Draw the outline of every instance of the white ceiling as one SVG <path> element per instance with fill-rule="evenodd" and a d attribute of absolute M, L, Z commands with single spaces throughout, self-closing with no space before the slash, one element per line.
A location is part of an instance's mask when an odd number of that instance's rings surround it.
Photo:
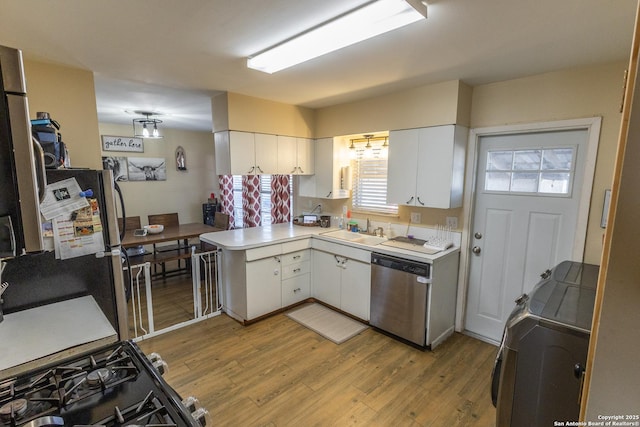
<path fill-rule="evenodd" d="M 102 122 L 130 124 L 133 117 L 124 110 L 144 110 L 161 112 L 166 126 L 211 131 L 210 96 L 220 91 L 229 91 L 281 102 L 315 108 L 352 101 L 421 85 L 456 79 L 475 85 L 521 77 L 555 70 L 629 59 L 637 0 L 430 0 L 428 19 L 271 75 L 246 68 L 246 57 L 368 1 L 365 0 L 67 0 L 0 0 L 0 44 L 21 48 L 26 57 L 91 70 L 95 73 L 98 118 Z"/>

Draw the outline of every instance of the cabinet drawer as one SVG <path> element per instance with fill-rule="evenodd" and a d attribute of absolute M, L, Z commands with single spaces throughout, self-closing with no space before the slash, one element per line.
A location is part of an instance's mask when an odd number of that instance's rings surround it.
<path fill-rule="evenodd" d="M 310 262 L 309 260 L 282 266 L 282 280 L 286 280 L 286 279 L 304 274 L 310 273 Z"/>
<path fill-rule="evenodd" d="M 264 246 L 246 250 L 246 261 L 252 261 L 256 260 L 270 257 L 275 256 L 279 256 L 282 252 L 282 245 L 278 244 L 273 245 Z"/>
<path fill-rule="evenodd" d="M 304 261 L 308 261 L 310 258 L 310 251 L 308 248 L 307 250 L 299 251 L 285 254 L 281 256 L 281 261 L 283 265 L 286 265 L 294 263 L 298 263 Z"/>
<path fill-rule="evenodd" d="M 310 297 L 310 274 L 305 274 L 282 281 L 282 306 L 285 307 L 304 300 Z"/>
<path fill-rule="evenodd" d="M 281 245 L 282 249 L 282 253 L 288 253 L 302 250 L 306 249 L 311 248 L 311 238 L 305 238 L 303 239 L 297 240 L 289 242 L 282 243 Z"/>

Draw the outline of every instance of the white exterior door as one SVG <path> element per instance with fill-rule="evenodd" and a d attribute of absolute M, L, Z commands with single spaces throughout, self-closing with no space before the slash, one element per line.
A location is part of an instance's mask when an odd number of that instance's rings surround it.
<path fill-rule="evenodd" d="M 468 331 L 492 341 L 499 342 L 507 319 L 515 305 L 514 300 L 523 293 L 528 293 L 540 279 L 539 274 L 566 259 L 572 259 L 577 228 L 581 192 L 589 135 L 588 128 L 513 134 L 479 136 L 478 148 L 474 214 L 469 231 L 469 272 L 465 327 Z"/>

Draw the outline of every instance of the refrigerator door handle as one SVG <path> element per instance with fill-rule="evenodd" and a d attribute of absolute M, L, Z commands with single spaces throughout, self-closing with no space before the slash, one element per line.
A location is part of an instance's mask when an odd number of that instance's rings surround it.
<path fill-rule="evenodd" d="M 38 195 L 40 203 L 43 203 L 46 193 L 46 187 L 47 183 L 46 178 L 46 171 L 44 157 L 44 151 L 42 147 L 39 142 L 32 137 L 32 143 L 34 147 L 34 159 L 36 162 L 36 174 Z"/>

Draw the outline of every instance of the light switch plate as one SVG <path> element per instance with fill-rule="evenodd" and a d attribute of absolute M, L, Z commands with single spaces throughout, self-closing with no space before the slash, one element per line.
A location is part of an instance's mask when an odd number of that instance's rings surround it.
<path fill-rule="evenodd" d="M 421 223 L 421 213 L 415 212 L 411 212 L 411 220 L 410 218 L 411 223 L 416 223 L 414 224 Z"/>

